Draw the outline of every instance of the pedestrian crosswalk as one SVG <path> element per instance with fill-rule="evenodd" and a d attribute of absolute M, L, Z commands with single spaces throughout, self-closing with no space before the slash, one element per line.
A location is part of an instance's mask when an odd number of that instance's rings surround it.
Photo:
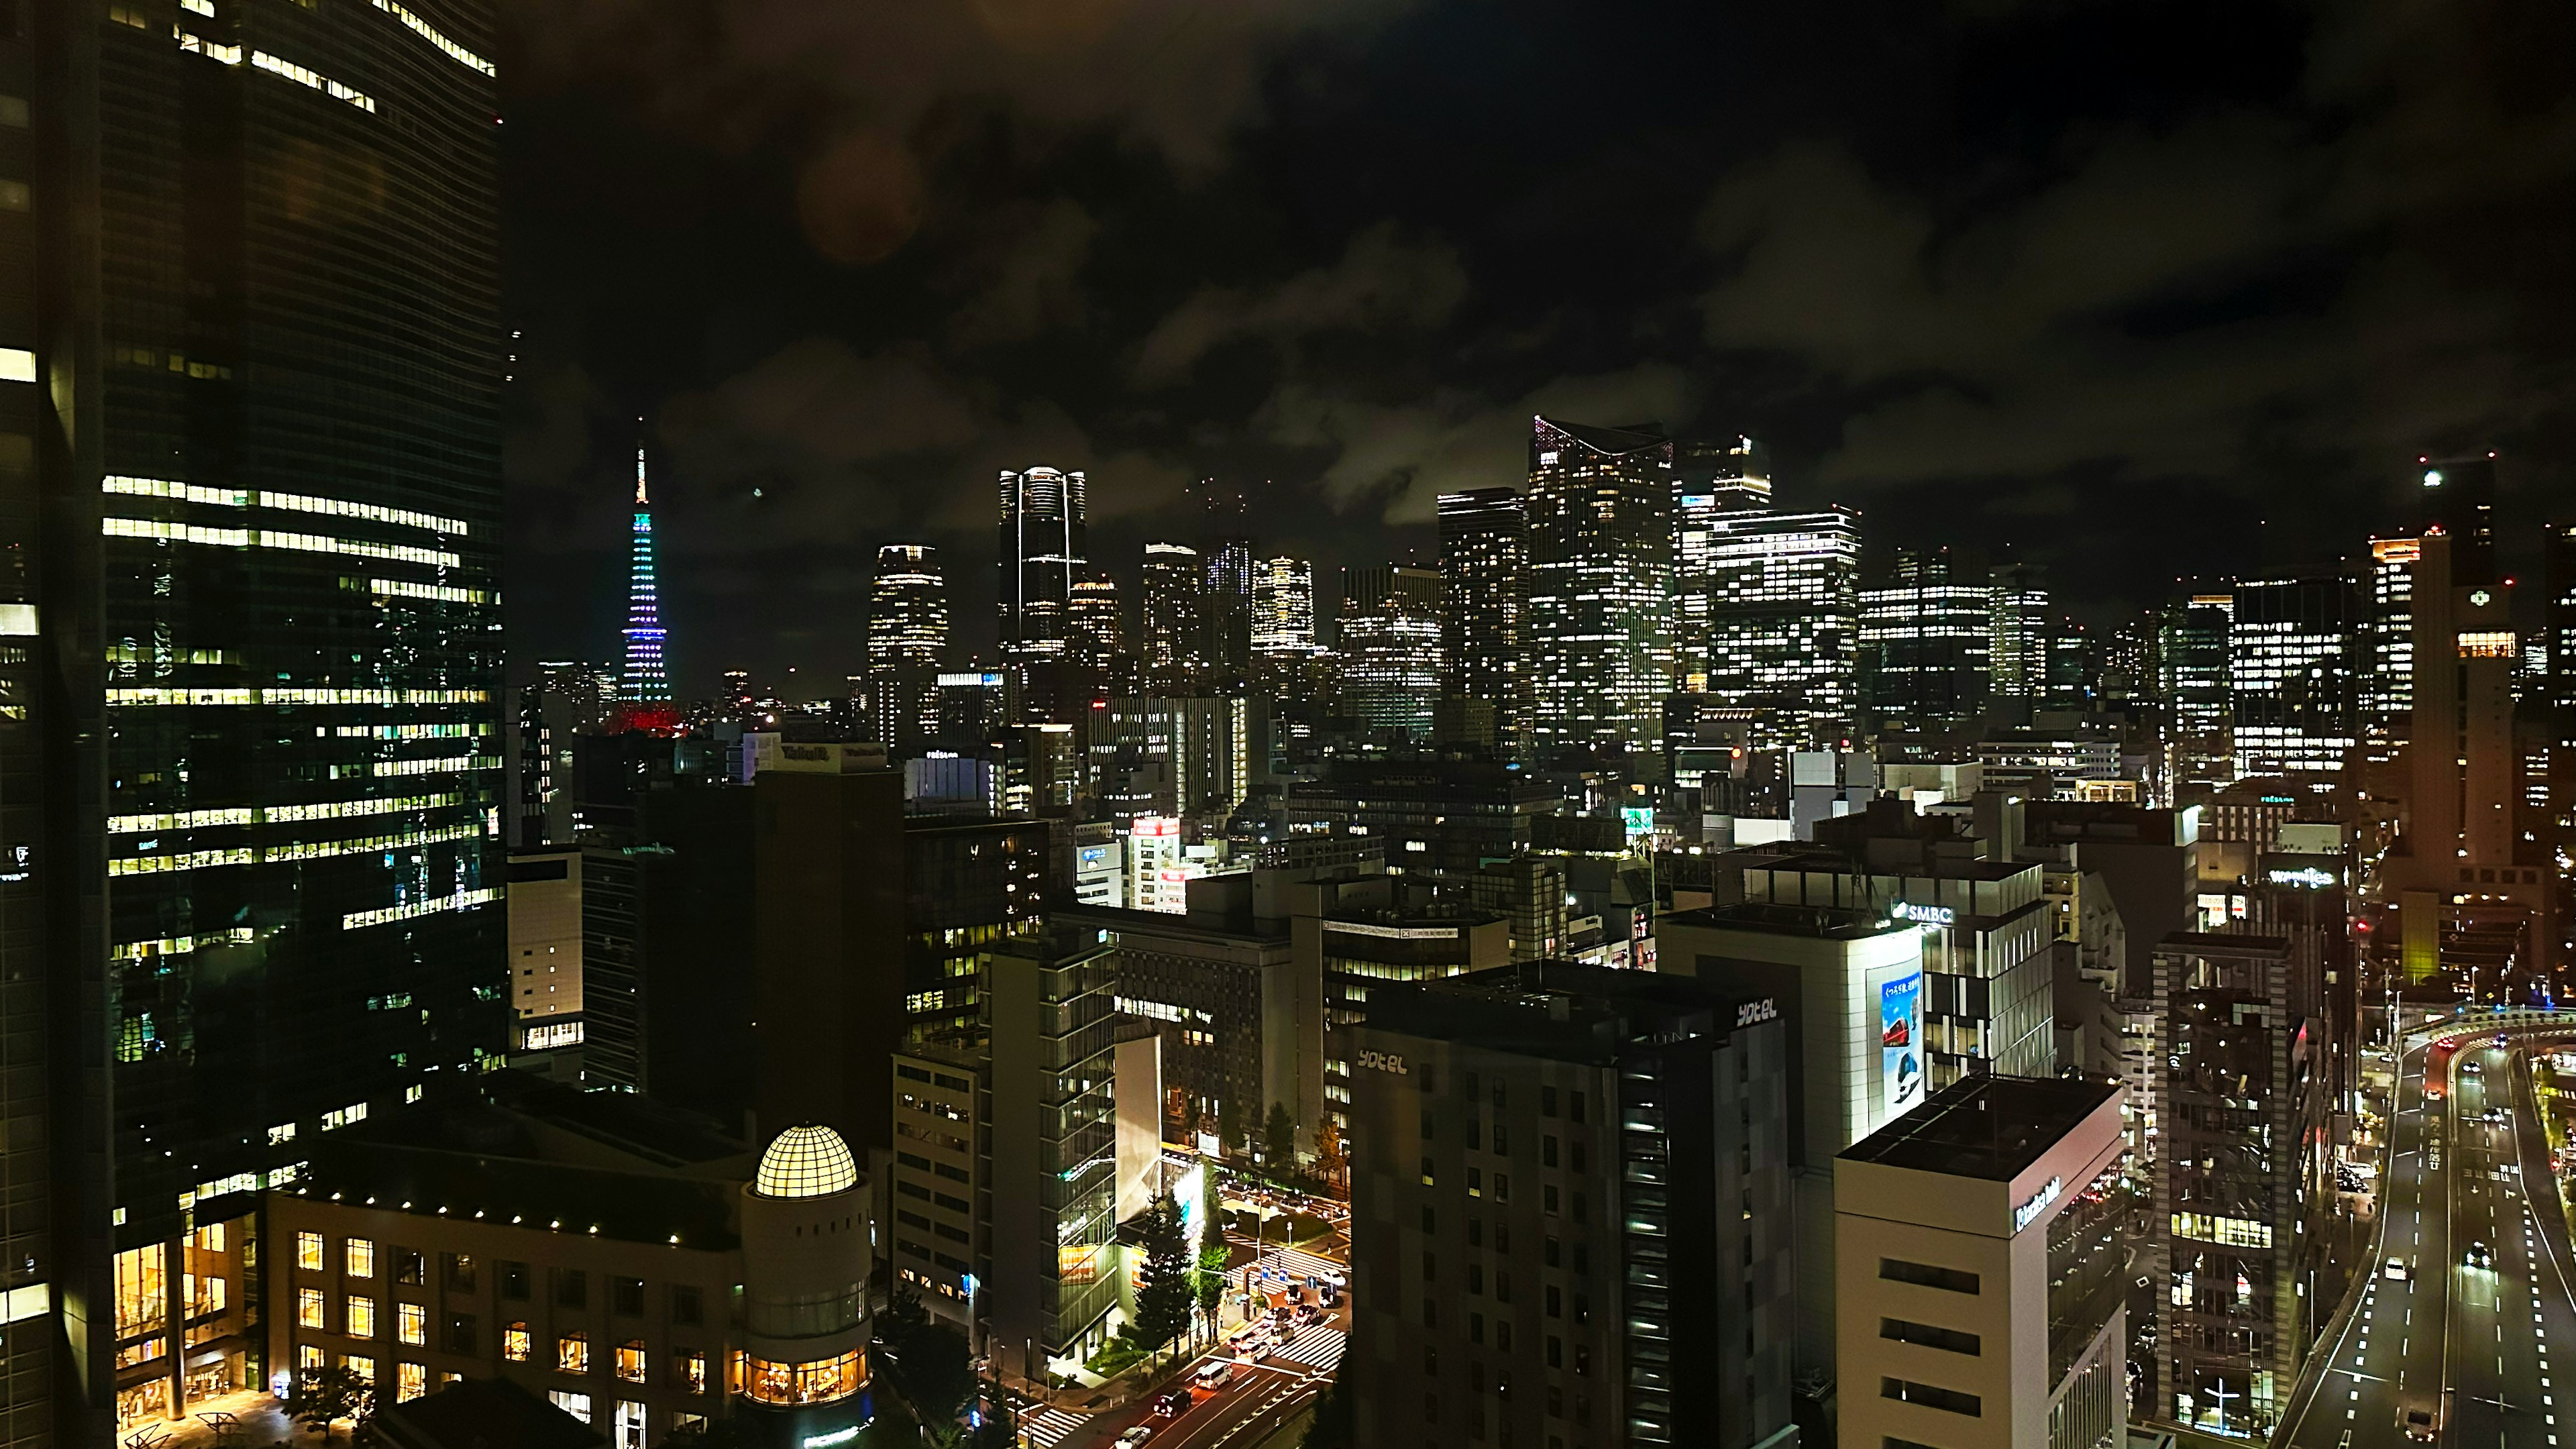
<path fill-rule="evenodd" d="M 1291 1248 L 1273 1248 L 1259 1259 L 1262 1268 L 1290 1273 L 1301 1281 L 1307 1276 L 1347 1275 L 1345 1265 L 1303 1250 Z"/>
<path fill-rule="evenodd" d="M 1070 1438 L 1088 1422 L 1087 1418 L 1056 1407 L 1048 1407 L 1023 1424 L 1027 1442 L 1036 1449 L 1053 1449 Z"/>
<path fill-rule="evenodd" d="M 1326 1325 L 1319 1324 L 1306 1328 L 1285 1348 L 1274 1352 L 1269 1357 L 1272 1362 L 1284 1361 L 1301 1365 L 1323 1373 L 1330 1373 L 1335 1369 L 1347 1345 L 1348 1335 L 1343 1330 Z"/>

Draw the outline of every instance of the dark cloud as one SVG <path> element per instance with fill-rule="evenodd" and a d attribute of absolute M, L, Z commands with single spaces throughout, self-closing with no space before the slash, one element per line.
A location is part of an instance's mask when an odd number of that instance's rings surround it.
<path fill-rule="evenodd" d="M 1136 382 L 1149 387 L 1181 382 L 1207 353 L 1237 339 L 1260 339 L 1286 350 L 1308 335 L 1336 331 L 1380 332 L 1431 330 L 1447 322 L 1467 291 L 1468 279 L 1455 250 L 1435 238 L 1411 239 L 1390 220 L 1361 231 L 1335 263 L 1256 289 L 1203 287 L 1161 320 L 1143 341 L 1135 368 Z"/>

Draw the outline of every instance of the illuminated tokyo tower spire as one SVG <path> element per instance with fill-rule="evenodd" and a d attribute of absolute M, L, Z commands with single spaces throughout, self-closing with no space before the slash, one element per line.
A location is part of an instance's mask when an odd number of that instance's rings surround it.
<path fill-rule="evenodd" d="M 619 693 L 631 728 L 663 728 L 677 721 L 664 660 L 666 633 L 659 618 L 653 519 L 647 487 L 644 449 L 637 450 L 630 558 L 630 600 L 626 627 L 622 631 L 625 641 L 625 658 Z"/>

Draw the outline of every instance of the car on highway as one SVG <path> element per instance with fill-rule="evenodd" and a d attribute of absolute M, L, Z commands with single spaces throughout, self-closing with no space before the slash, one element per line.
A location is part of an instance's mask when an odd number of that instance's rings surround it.
<path fill-rule="evenodd" d="M 1140 1424 L 1130 1428 L 1122 1433 L 1115 1442 L 1119 1449 L 1133 1449 L 1149 1440 L 1153 1431 L 1149 1425 Z"/>
<path fill-rule="evenodd" d="M 2401 1405 L 2397 1413 L 2397 1423 L 2407 1441 L 2430 1443 L 2438 1439 L 2439 1424 L 2436 1410 L 2419 1405 Z"/>
<path fill-rule="evenodd" d="M 1194 1373 L 1193 1384 L 1197 1389 L 1212 1392 L 1222 1388 L 1233 1380 L 1234 1374 L 1234 1364 L 1219 1360 L 1204 1364 Z"/>
<path fill-rule="evenodd" d="M 2411 1277 L 2411 1270 L 2403 1258 L 2391 1257 L 2385 1260 L 2383 1271 L 2384 1278 L 2399 1281 L 2409 1281 Z"/>
<path fill-rule="evenodd" d="M 1161 1418 L 1174 1418 L 1186 1412 L 1192 1406 L 1193 1398 L 1191 1391 L 1186 1387 L 1160 1396 L 1155 1401 L 1155 1415 Z"/>
<path fill-rule="evenodd" d="M 2483 1240 L 2473 1241 L 2465 1252 L 2463 1261 L 2464 1267 L 2475 1269 L 2493 1269 L 2493 1251 Z"/>

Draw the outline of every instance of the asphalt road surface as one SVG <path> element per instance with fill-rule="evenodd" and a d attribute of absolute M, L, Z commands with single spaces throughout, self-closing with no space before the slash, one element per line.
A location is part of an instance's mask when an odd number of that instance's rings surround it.
<path fill-rule="evenodd" d="M 2546 1143 L 2535 1113 L 2525 1049 L 2501 1050 L 2478 1038 L 2452 1052 L 2413 1051 L 2403 1059 L 2391 1127 L 2392 1153 L 2380 1200 L 2379 1244 L 2360 1308 L 2319 1347 L 2330 1367 L 2306 1376 L 2284 1415 L 2280 1449 L 2371 1449 L 2408 1444 L 2400 1413 L 2418 1409 L 2435 1417 L 2440 1444 L 2461 1449 L 2545 1449 L 2560 1442 L 2557 1375 L 2576 1370 L 2576 1269 L 2563 1218 L 2552 1203 Z M 2526 1181 L 2540 1185 L 2537 1206 L 2524 1191 Z M 2396 1260 L 2405 1277 L 2389 1277 L 2388 1260 Z M 2570 1419 L 2568 1444 L 2576 1447 L 2576 1419 Z"/>

